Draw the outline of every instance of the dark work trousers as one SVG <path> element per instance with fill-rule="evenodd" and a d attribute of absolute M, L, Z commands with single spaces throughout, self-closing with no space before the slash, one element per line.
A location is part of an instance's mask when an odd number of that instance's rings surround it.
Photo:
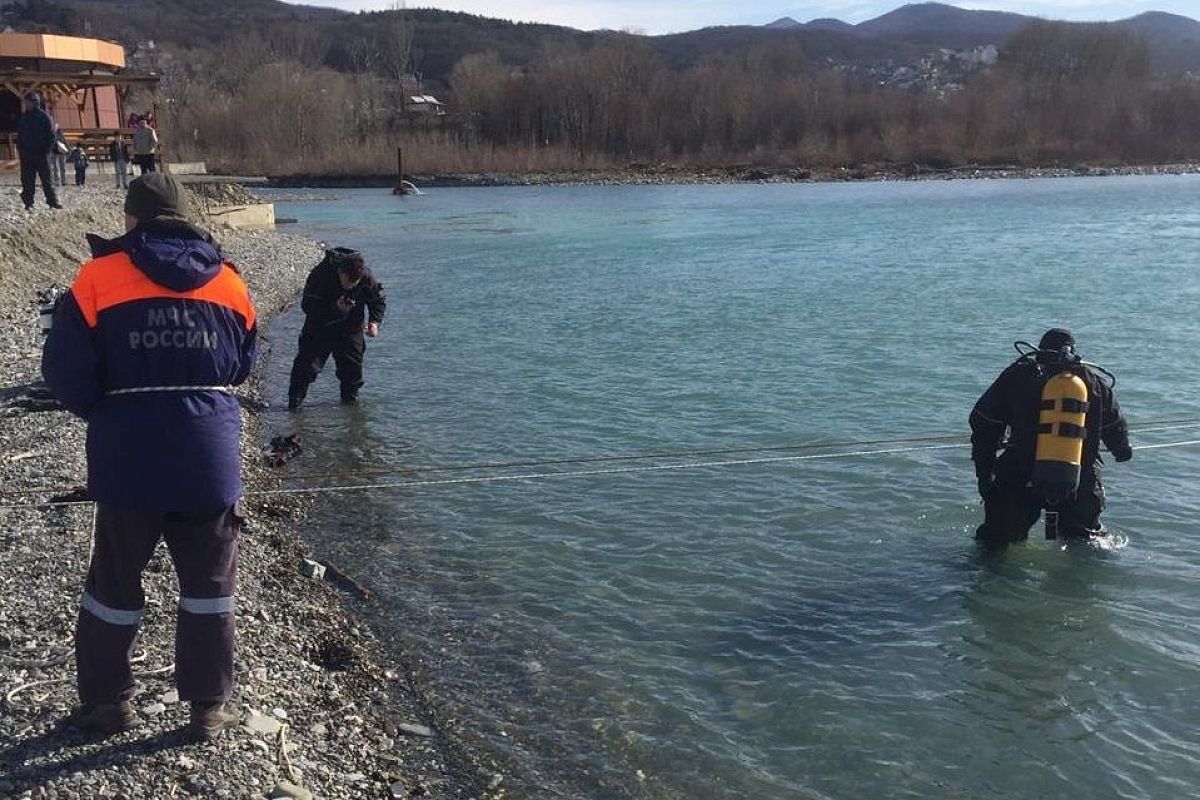
<path fill-rule="evenodd" d="M 152 154 L 134 154 L 133 161 L 139 168 L 141 175 L 156 171 L 156 155 Z"/>
<path fill-rule="evenodd" d="M 351 400 L 356 399 L 363 382 L 363 365 L 365 350 L 365 340 L 362 330 L 348 333 L 337 331 L 325 332 L 312 330 L 306 327 L 301 332 L 297 353 L 291 373 L 289 389 L 289 402 L 302 402 L 311 384 L 323 368 L 330 354 L 334 358 L 342 399 Z"/>
<path fill-rule="evenodd" d="M 998 482 L 992 485 L 984 498 L 985 522 L 977 529 L 976 538 L 986 543 L 1000 544 L 1024 541 L 1044 509 L 1058 512 L 1058 535 L 1063 539 L 1087 537 L 1103 533 L 1099 517 L 1105 506 L 1105 496 L 1101 482 L 1093 475 L 1084 475 L 1074 497 L 1055 506 L 1047 506 L 1030 486 Z"/>
<path fill-rule="evenodd" d="M 32 208 L 34 201 L 36 181 L 40 179 L 47 204 L 53 207 L 59 204 L 52 177 L 49 153 L 41 156 L 28 157 L 22 156 L 20 160 L 21 186 L 21 198 L 27 208 Z"/>
<path fill-rule="evenodd" d="M 134 690 L 130 661 L 145 601 L 140 578 L 161 537 L 165 540 L 179 580 L 180 594 L 176 624 L 175 679 L 181 701 L 224 701 L 232 691 L 235 629 L 234 602 L 239 533 L 242 521 L 235 507 L 205 513 L 166 513 L 124 509 L 98 504 L 94 546 L 76 631 L 77 686 L 83 703 L 109 703 L 132 698 Z"/>

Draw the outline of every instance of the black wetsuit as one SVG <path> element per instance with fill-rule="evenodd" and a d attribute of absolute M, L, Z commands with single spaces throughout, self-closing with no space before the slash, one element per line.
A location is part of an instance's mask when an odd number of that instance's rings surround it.
<path fill-rule="evenodd" d="M 1011 364 L 982 395 L 969 415 L 972 432 L 972 456 L 985 508 L 985 522 L 977 529 L 977 539 L 999 543 L 1026 540 L 1029 530 L 1037 521 L 1045 504 L 1031 485 L 1041 395 L 1046 379 L 1059 370 L 1026 358 Z M 1101 531 L 1099 518 L 1106 501 L 1099 475 L 1101 442 L 1119 462 L 1132 458 L 1127 426 L 1112 388 L 1088 367 L 1076 364 L 1066 367 L 1087 383 L 1088 395 L 1080 484 L 1074 496 L 1054 507 L 1059 514 L 1059 533 L 1065 537 L 1091 536 Z"/>
<path fill-rule="evenodd" d="M 301 303 L 307 318 L 300 334 L 298 351 L 291 373 L 289 391 L 289 407 L 296 408 L 302 402 L 310 385 L 320 372 L 329 356 L 333 355 L 343 402 L 354 402 L 363 383 L 363 364 L 365 351 L 364 322 L 382 323 L 386 307 L 386 297 L 382 286 L 367 269 L 354 289 L 344 290 L 341 285 L 336 261 L 327 257 L 309 274 Z M 344 296 L 355 303 L 349 311 L 342 311 L 336 303 Z"/>

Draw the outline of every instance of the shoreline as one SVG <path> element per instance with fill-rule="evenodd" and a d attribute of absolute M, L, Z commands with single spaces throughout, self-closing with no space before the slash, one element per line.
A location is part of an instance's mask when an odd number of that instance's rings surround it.
<path fill-rule="evenodd" d="M 421 188 L 544 186 L 620 186 L 826 183 L 959 180 L 1026 179 L 1200 174 L 1200 163 L 1109 166 L 1088 165 L 1036 167 L 974 165 L 946 168 L 934 168 L 918 164 L 820 168 L 770 168 L 742 165 L 708 168 L 686 168 L 667 165 L 630 167 L 622 169 L 532 172 L 428 173 L 405 173 L 405 178 Z M 269 177 L 266 188 L 394 188 L 396 175 L 364 174 L 299 174 Z"/>
<path fill-rule="evenodd" d="M 259 366 L 243 391 L 243 466 L 248 492 L 239 570 L 237 684 L 231 703 L 242 716 L 241 725 L 212 743 L 191 743 L 182 736 L 187 713 L 171 686 L 176 578 L 161 546 L 145 575 L 147 609 L 134 658 L 140 693 L 133 699 L 141 724 L 132 730 L 103 740 L 62 726 L 61 720 L 76 703 L 71 639 L 90 546 L 91 505 L 0 509 L 0 577 L 6 596 L 0 619 L 0 797 L 163 797 L 177 794 L 210 797 L 259 798 L 270 796 L 483 798 L 497 779 L 495 763 L 469 749 L 421 683 L 415 663 L 405 653 L 390 653 L 368 624 L 356 598 L 297 570 L 301 558 L 316 559 L 300 532 L 310 502 L 301 495 L 255 496 L 254 492 L 280 486 L 279 475 L 267 462 L 259 381 L 272 343 L 263 336 Z M 41 337 L 37 330 L 36 290 L 69 283 L 87 255 L 84 233 L 119 234 L 121 194 L 106 185 L 62 190 L 65 211 L 23 211 L 15 194 L 0 197 L 0 364 L 6 377 L 0 393 L 0 504 L 41 503 L 84 483 L 84 425 L 38 393 Z M 248 281 L 263 323 L 289 307 L 321 250 L 315 243 L 297 237 L 216 227 L 210 229 Z M 302 787 L 312 793 L 277 794 L 287 784 Z"/>

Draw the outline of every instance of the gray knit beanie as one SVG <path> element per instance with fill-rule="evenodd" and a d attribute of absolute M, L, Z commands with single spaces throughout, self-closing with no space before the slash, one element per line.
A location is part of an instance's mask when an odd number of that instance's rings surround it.
<path fill-rule="evenodd" d="M 125 212 L 143 222 L 163 218 L 183 220 L 187 218 L 189 205 L 187 193 L 181 184 L 171 175 L 160 172 L 153 172 L 139 177 L 130 183 L 124 206 Z"/>

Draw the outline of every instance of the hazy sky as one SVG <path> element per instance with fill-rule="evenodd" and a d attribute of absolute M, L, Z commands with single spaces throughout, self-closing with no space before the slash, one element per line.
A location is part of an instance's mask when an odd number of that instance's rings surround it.
<path fill-rule="evenodd" d="M 434 7 L 517 21 L 532 21 L 563 25 L 586 30 L 601 28 L 620 29 L 630 28 L 651 34 L 691 30 L 712 25 L 763 24 L 788 15 L 802 22 L 821 17 L 834 17 L 853 23 L 877 16 L 904 4 L 905 0 L 745 0 L 738 2 L 727 0 L 510 0 L 490 2 L 486 0 L 408 0 L 407 8 Z M 1200 0 L 991 0 L 960 0 L 952 4 L 965 8 L 1009 11 L 1058 19 L 1083 20 L 1117 20 L 1152 10 L 1165 11 L 1200 19 Z M 286 0 L 295 3 L 338 8 L 346 10 L 375 10 L 395 7 L 398 3 L 382 0 Z"/>

